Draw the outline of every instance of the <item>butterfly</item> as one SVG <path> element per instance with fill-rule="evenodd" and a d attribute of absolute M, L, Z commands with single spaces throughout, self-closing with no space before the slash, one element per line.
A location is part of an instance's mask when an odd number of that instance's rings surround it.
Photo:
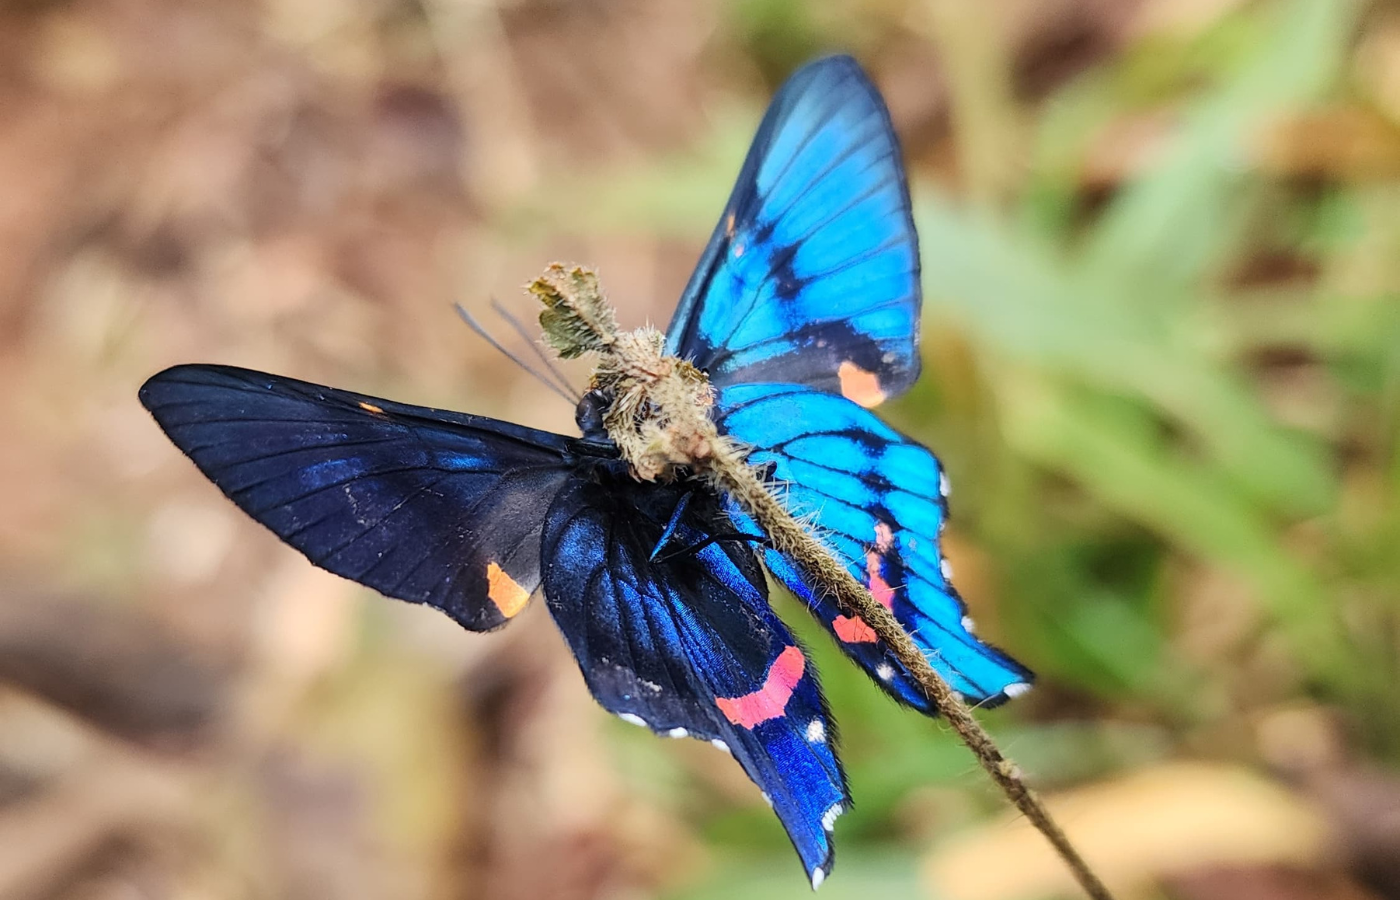
<path fill-rule="evenodd" d="M 602 424 L 606 398 L 586 393 L 575 412 L 582 437 L 565 436 L 475 415 L 419 407 L 245 369 L 214 365 L 177 365 L 150 378 L 139 399 L 178 448 L 234 503 L 318 566 L 395 598 L 436 607 L 470 631 L 490 631 L 518 616 L 539 588 L 595 699 L 609 712 L 663 736 L 702 739 L 730 752 L 772 805 L 816 888 L 832 869 L 834 820 L 852 803 L 813 662 L 770 607 L 763 567 L 802 601 L 848 656 L 894 699 L 929 715 L 935 711 L 909 673 L 861 619 L 845 616 L 793 560 L 763 541 L 761 527 L 732 500 L 695 481 L 645 482 L 635 479 Z M 866 408 L 905 391 L 919 376 L 920 265 L 909 197 L 897 142 L 883 101 L 854 59 L 831 56 L 797 70 L 775 96 L 758 130 L 731 196 L 665 334 L 665 350 L 709 374 L 719 432 L 747 446 L 788 506 L 907 629 L 942 677 L 971 703 L 990 707 L 1029 688 L 1031 672 L 975 636 L 938 545 L 947 518 L 946 479 L 934 454 L 884 424 Z"/>

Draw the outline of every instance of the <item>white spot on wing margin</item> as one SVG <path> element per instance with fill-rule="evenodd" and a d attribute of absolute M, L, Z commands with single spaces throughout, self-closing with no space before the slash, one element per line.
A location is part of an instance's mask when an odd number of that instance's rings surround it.
<path fill-rule="evenodd" d="M 821 824 L 829 839 L 836 820 L 845 810 L 843 802 L 836 802 L 822 815 Z M 819 889 L 827 874 L 826 868 L 819 867 L 811 872 L 811 881 L 813 890 Z"/>

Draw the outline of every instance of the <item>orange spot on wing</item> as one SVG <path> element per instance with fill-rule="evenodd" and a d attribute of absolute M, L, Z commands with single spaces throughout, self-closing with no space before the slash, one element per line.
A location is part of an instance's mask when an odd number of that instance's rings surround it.
<path fill-rule="evenodd" d="M 867 552 L 867 586 L 875 600 L 888 608 L 892 608 L 894 599 L 894 590 L 883 578 L 881 567 L 882 557 L 877 551 L 872 550 Z"/>
<path fill-rule="evenodd" d="M 866 370 L 848 360 L 842 362 L 838 368 L 838 375 L 842 396 L 865 407 L 871 407 L 881 404 L 887 397 L 882 389 L 875 373 Z"/>
<path fill-rule="evenodd" d="M 510 619 L 520 612 L 529 600 L 530 594 L 496 563 L 490 562 L 487 569 L 488 589 L 488 597 L 497 607 L 503 616 Z"/>
<path fill-rule="evenodd" d="M 877 640 L 876 634 L 864 620 L 858 617 L 848 617 L 844 615 L 840 615 L 832 621 L 833 631 L 840 640 L 846 643 L 871 643 Z"/>
<path fill-rule="evenodd" d="M 362 401 L 357 405 L 362 409 L 373 414 L 383 414 L 384 410 L 379 406 L 366 402 Z"/>
<path fill-rule="evenodd" d="M 716 704 L 730 722 L 741 727 L 751 729 L 768 720 L 781 717 L 796 686 L 800 681 L 805 670 L 805 658 L 797 647 L 789 646 L 782 651 L 769 669 L 763 685 L 754 692 L 735 698 L 716 698 Z"/>
<path fill-rule="evenodd" d="M 731 211 L 726 217 L 725 222 L 725 233 L 728 238 L 733 238 L 736 232 L 736 217 L 735 213 Z"/>
<path fill-rule="evenodd" d="M 894 536 L 891 528 L 886 522 L 877 522 L 875 527 L 876 543 L 876 547 L 882 554 L 892 550 L 894 543 Z"/>

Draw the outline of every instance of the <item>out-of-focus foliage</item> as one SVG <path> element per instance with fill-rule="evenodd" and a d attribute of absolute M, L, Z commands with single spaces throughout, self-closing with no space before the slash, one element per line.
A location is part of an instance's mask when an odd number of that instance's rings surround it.
<path fill-rule="evenodd" d="M 1067 0 L 648 3 L 73 0 L 0 6 L 0 409 L 0 492 L 0 897 L 806 897 L 809 889 L 776 821 L 729 758 L 695 742 L 664 742 L 609 719 L 592 705 L 542 608 L 494 636 L 467 635 L 434 613 L 390 603 L 316 570 L 240 516 L 167 444 L 134 400 L 141 379 L 173 361 L 229 362 L 568 431 L 572 412 L 455 323 L 452 300 L 482 310 L 493 295 L 529 319 L 519 287 L 555 258 L 597 266 L 626 323 L 664 322 L 724 200 L 768 93 L 796 63 L 830 49 L 855 51 L 885 91 L 906 147 L 925 261 L 925 379 L 885 413 L 942 455 L 954 486 L 948 552 L 979 627 L 1040 673 L 1037 690 L 984 719 L 1039 787 L 1063 800 L 1067 826 L 1130 896 L 1400 898 L 1400 207 L 1400 11 L 1360 0 Z M 838 722 L 857 807 L 837 825 L 838 863 L 823 896 L 1035 897 L 1065 888 L 950 733 L 885 701 L 788 602 L 783 611 L 813 647 Z"/>

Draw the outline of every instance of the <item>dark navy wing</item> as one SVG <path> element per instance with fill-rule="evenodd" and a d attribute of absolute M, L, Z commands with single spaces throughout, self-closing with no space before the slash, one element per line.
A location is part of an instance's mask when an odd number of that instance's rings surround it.
<path fill-rule="evenodd" d="M 688 551 L 651 556 L 681 495 L 677 489 L 657 484 L 638 485 L 623 470 L 565 484 L 548 515 L 544 537 L 544 590 L 549 609 L 572 649 L 591 692 L 605 709 L 664 736 L 706 739 L 730 751 L 773 806 L 815 885 L 824 879 L 832 863 L 832 825 L 850 799 L 833 746 L 834 733 L 811 663 L 768 605 L 762 572 L 749 546 L 723 541 Z M 732 530 L 711 499 L 693 499 L 670 534 L 668 548 L 693 548 L 716 530 Z"/>
<path fill-rule="evenodd" d="M 931 452 L 884 425 L 876 416 L 851 402 L 789 383 L 730 386 L 719 392 L 717 410 L 721 431 L 757 448 L 748 459 L 756 465 L 772 465 L 771 480 L 780 485 L 786 505 L 797 518 L 809 517 L 815 531 L 837 558 L 891 610 L 946 681 L 972 704 L 992 706 L 1027 689 L 1033 677 L 1029 670 L 975 636 L 939 548 L 947 510 L 942 469 Z M 925 712 L 935 711 L 910 675 L 863 621 L 846 617 L 831 601 L 811 589 L 808 577 L 786 556 L 768 549 L 763 559 L 775 576 L 802 599 L 846 652 L 895 698 Z M 757 525 L 737 508 L 730 513 L 741 531 L 759 532 Z"/>
<path fill-rule="evenodd" d="M 416 407 L 244 369 L 188 364 L 157 373 L 141 388 L 140 399 L 172 441 L 238 506 L 320 567 L 396 598 L 438 607 L 468 629 L 483 632 L 518 614 L 539 582 L 540 537 L 546 511 L 573 468 L 572 439 L 482 417 Z"/>
<path fill-rule="evenodd" d="M 917 242 L 898 146 L 883 101 L 858 65 L 847 56 L 816 60 L 793 75 L 775 97 L 757 133 L 725 211 L 685 291 L 668 330 L 666 351 L 689 359 L 708 372 L 714 384 L 782 380 L 844 395 L 869 406 L 904 391 L 917 379 L 920 294 Z"/>

